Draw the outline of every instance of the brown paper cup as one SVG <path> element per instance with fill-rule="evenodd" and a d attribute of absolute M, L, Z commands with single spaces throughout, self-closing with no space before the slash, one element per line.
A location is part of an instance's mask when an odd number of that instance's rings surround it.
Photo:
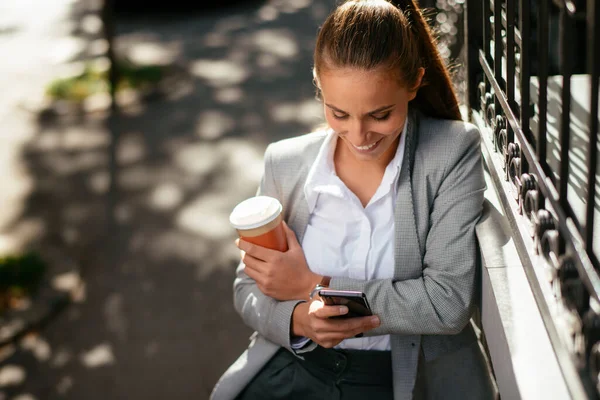
<path fill-rule="evenodd" d="M 266 196 L 256 196 L 240 203 L 235 207 L 230 216 L 230 223 L 235 228 L 242 239 L 251 243 L 267 248 L 284 252 L 288 250 L 285 233 L 282 222 L 282 208 L 281 204 L 277 199 Z"/>

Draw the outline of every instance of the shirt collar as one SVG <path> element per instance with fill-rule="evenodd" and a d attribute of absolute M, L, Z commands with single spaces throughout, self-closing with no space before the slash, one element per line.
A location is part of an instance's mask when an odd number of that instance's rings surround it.
<path fill-rule="evenodd" d="M 334 154 L 337 143 L 337 135 L 332 129 L 328 129 L 326 137 L 320 148 L 316 158 L 309 171 L 304 187 L 304 193 L 308 204 L 309 212 L 312 213 L 316 204 L 319 193 L 325 193 L 339 197 L 344 197 L 344 193 L 336 182 L 340 179 L 336 177 L 334 162 Z M 382 185 L 391 185 L 397 180 L 402 163 L 405 146 L 408 121 L 408 117 L 403 128 L 395 155 L 386 168 L 382 182 Z"/>
<path fill-rule="evenodd" d="M 406 138 L 408 122 L 408 117 L 405 122 L 404 127 L 402 131 L 397 149 L 393 159 L 386 168 L 382 182 L 382 185 L 392 185 L 398 178 L 402 163 L 405 151 Z"/>
<path fill-rule="evenodd" d="M 304 193 L 308 204 L 309 212 L 313 212 L 319 193 L 328 189 L 334 194 L 341 196 L 341 190 L 335 188 L 332 181 L 335 176 L 335 170 L 333 162 L 333 157 L 337 140 L 337 136 L 332 129 L 328 129 L 327 134 L 320 148 L 316 158 L 309 171 L 304 187 Z"/>

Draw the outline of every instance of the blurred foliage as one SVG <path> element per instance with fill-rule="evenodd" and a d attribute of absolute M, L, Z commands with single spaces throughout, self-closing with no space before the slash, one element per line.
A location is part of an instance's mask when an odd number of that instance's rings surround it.
<path fill-rule="evenodd" d="M 430 2 L 435 3 L 435 15 L 433 15 L 432 26 L 438 40 L 438 49 L 448 68 L 460 103 L 464 104 L 467 88 L 466 84 L 468 80 L 466 76 L 466 70 L 463 65 L 464 61 L 463 57 L 465 32 L 464 28 L 464 16 L 465 0 L 430 0 Z"/>
<path fill-rule="evenodd" d="M 40 256 L 35 252 L 29 252 L 23 255 L 7 256 L 0 258 L 0 311 L 3 307 L 3 303 L 6 304 L 11 297 L 21 297 L 35 293 L 39 287 L 41 283 L 46 270 L 46 265 Z"/>
<path fill-rule="evenodd" d="M 88 65 L 81 74 L 71 77 L 62 79 L 58 79 L 50 83 L 46 91 L 47 95 L 53 98 L 77 101 L 81 101 L 90 96 L 95 94 L 109 91 L 109 70 L 100 70 Z M 164 76 L 164 67 L 151 65 L 145 66 L 137 66 L 128 62 L 117 62 L 117 69 L 119 78 L 117 86 L 117 91 L 124 89 L 140 89 L 146 86 L 158 83 Z"/>

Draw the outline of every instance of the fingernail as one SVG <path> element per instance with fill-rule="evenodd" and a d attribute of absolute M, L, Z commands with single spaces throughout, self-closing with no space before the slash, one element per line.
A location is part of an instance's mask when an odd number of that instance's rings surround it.
<path fill-rule="evenodd" d="M 238 239 L 235 240 L 235 245 L 239 247 L 239 244 L 240 240 Z"/>
<path fill-rule="evenodd" d="M 344 306 L 340 306 L 342 307 L 339 307 L 339 313 L 342 314 L 346 314 L 348 312 L 348 308 Z"/>
<path fill-rule="evenodd" d="M 373 316 L 372 318 L 371 316 L 371 323 L 376 326 L 379 326 L 380 322 L 379 318 L 377 316 Z"/>

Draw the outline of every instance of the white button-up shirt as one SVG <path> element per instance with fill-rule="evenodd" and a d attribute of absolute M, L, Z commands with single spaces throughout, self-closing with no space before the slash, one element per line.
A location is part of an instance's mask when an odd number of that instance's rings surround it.
<path fill-rule="evenodd" d="M 317 157 L 310 170 L 304 188 L 310 214 L 309 222 L 302 241 L 302 246 L 310 269 L 317 274 L 366 280 L 392 278 L 394 273 L 394 247 L 395 233 L 394 208 L 396 196 L 396 181 L 399 175 L 404 152 L 406 128 L 406 123 L 395 156 L 386 168 L 382 181 L 367 205 L 363 207 L 357 196 L 346 187 L 336 174 L 333 158 L 338 136 L 331 130 L 322 145 Z M 390 342 L 389 335 L 346 339 L 335 348 L 371 350 L 390 350 Z"/>

